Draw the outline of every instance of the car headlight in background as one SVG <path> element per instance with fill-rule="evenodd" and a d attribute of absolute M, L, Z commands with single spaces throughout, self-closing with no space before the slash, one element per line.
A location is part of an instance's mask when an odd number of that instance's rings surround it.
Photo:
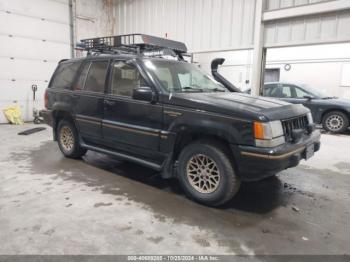
<path fill-rule="evenodd" d="M 313 123 L 313 118 L 311 112 L 308 112 L 307 115 L 308 123 L 311 124 Z"/>
<path fill-rule="evenodd" d="M 282 144 L 286 142 L 285 141 L 284 133 L 281 121 L 274 121 L 270 122 L 254 122 L 254 132 L 255 142 L 256 146 L 261 147 L 274 147 Z"/>

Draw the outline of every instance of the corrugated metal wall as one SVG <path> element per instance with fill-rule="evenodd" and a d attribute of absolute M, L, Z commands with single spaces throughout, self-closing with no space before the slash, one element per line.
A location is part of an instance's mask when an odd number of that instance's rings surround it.
<path fill-rule="evenodd" d="M 265 46 L 270 47 L 300 45 L 311 44 L 326 43 L 343 42 L 350 41 L 350 10 L 346 10 L 333 13 L 304 17 L 300 17 L 282 20 L 274 21 L 266 23 L 265 32 Z"/>
<path fill-rule="evenodd" d="M 117 34 L 138 33 L 144 33 L 164 37 L 166 34 L 170 39 L 174 39 L 185 42 L 191 51 L 222 49 L 233 48 L 231 49 L 252 47 L 253 41 L 254 14 L 255 8 L 255 0 L 121 0 L 117 2 Z"/>
<path fill-rule="evenodd" d="M 167 35 L 171 39 L 175 39 L 186 43 L 190 51 L 195 52 L 205 50 L 217 50 L 251 48 L 253 43 L 255 0 L 118 0 L 117 5 L 117 34 L 136 33 L 145 33 L 163 37 Z M 270 47 L 338 42 L 350 41 L 350 10 L 328 13 L 318 15 L 285 19 L 267 22 L 265 30 L 265 46 Z M 266 0 L 266 11 L 325 2 L 338 1 L 336 0 Z"/>
<path fill-rule="evenodd" d="M 332 1 L 336 1 L 334 0 L 266 0 L 266 10 L 273 10 L 290 7 L 296 7 L 296 6 L 312 4 L 321 2 Z"/>

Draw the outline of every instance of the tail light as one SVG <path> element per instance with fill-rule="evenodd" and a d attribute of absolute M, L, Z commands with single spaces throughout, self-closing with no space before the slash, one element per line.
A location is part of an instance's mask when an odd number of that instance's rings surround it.
<path fill-rule="evenodd" d="M 48 108 L 48 89 L 46 89 L 44 95 L 44 105 L 47 110 Z"/>

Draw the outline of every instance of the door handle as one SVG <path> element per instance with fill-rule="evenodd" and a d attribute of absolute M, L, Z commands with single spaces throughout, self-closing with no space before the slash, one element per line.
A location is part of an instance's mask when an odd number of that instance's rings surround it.
<path fill-rule="evenodd" d="M 107 105 L 112 106 L 116 104 L 116 102 L 114 101 L 108 100 L 104 100 L 104 104 Z"/>

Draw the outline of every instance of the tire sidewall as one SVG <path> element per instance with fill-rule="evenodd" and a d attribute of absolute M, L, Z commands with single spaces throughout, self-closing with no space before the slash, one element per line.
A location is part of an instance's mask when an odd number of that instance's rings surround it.
<path fill-rule="evenodd" d="M 186 194 L 191 198 L 199 202 L 204 203 L 210 205 L 214 205 L 222 200 L 230 190 L 229 185 L 232 185 L 234 177 L 233 178 L 232 173 L 234 176 L 233 165 L 227 166 L 221 159 L 221 157 L 217 150 L 210 146 L 203 144 L 196 143 L 190 146 L 186 147 L 180 155 L 179 159 L 178 170 L 178 178 Z M 198 154 L 202 154 L 209 157 L 216 162 L 218 168 L 220 173 L 220 180 L 218 188 L 214 192 L 210 193 L 202 193 L 196 190 L 190 183 L 187 177 L 187 164 L 191 157 Z"/>
<path fill-rule="evenodd" d="M 78 137 L 77 132 L 75 127 L 71 122 L 64 120 L 63 120 L 59 122 L 57 136 L 58 144 L 61 151 L 65 156 L 72 157 L 76 151 L 78 147 Z M 60 134 L 63 127 L 67 127 L 72 131 L 74 142 L 74 144 L 71 150 L 69 151 L 66 150 L 61 144 Z"/>
<path fill-rule="evenodd" d="M 323 126 L 325 130 L 334 133 L 341 133 L 345 131 L 348 128 L 349 124 L 349 120 L 345 114 L 341 112 L 334 111 L 334 112 L 327 113 L 324 117 L 323 122 Z M 340 129 L 336 131 L 333 130 L 328 128 L 327 124 L 327 120 L 332 116 L 334 116 L 335 115 L 341 117 L 343 120 L 343 127 Z"/>

